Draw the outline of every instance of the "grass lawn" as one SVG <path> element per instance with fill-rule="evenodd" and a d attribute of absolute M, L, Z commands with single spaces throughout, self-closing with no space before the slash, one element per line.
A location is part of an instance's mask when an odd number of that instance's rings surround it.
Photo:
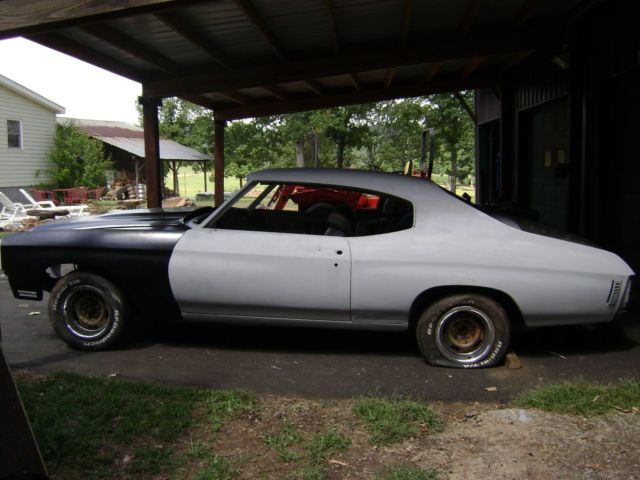
<path fill-rule="evenodd" d="M 337 405 L 331 403 L 257 396 L 244 391 L 224 391 L 187 387 L 175 387 L 130 382 L 108 377 L 96 378 L 64 373 L 46 375 L 23 372 L 15 372 L 19 390 L 49 472 L 55 479 L 146 478 L 231 480 L 237 478 L 287 478 L 309 480 L 336 478 L 335 473 L 365 454 L 375 455 L 376 443 L 395 444 L 410 437 L 419 438 L 428 435 L 424 424 L 436 425 L 439 432 L 443 427 L 443 421 L 424 404 L 379 398 L 343 402 Z M 411 464 L 376 460 L 369 468 L 377 469 L 376 478 L 399 480 L 435 480 L 438 474 Z M 397 420 L 401 424 L 389 434 L 389 426 Z M 366 428 L 370 434 L 354 435 Z"/>

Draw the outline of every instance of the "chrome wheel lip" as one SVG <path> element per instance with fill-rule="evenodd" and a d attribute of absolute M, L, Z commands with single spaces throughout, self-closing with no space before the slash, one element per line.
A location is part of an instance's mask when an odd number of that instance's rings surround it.
<path fill-rule="evenodd" d="M 464 305 L 449 309 L 439 318 L 436 324 L 434 334 L 436 344 L 439 351 L 445 358 L 453 362 L 461 364 L 472 364 L 484 360 L 493 348 L 496 336 L 495 328 L 489 316 L 481 310 L 469 305 Z M 483 338 L 475 349 L 469 352 L 461 352 L 452 347 L 446 339 L 446 329 L 456 318 L 461 313 L 468 315 L 472 315 L 479 322 L 483 329 Z"/>
<path fill-rule="evenodd" d="M 88 340 L 96 339 L 104 335 L 108 331 L 111 326 L 112 320 L 112 310 L 107 299 L 102 291 L 89 285 L 81 285 L 74 288 L 64 301 L 62 308 L 66 328 L 75 336 Z M 105 309 L 102 315 L 104 318 L 99 321 L 97 328 L 89 328 L 85 325 L 78 318 L 75 311 L 77 301 L 87 300 L 87 295 L 90 300 L 96 301 L 101 303 L 100 308 Z"/>

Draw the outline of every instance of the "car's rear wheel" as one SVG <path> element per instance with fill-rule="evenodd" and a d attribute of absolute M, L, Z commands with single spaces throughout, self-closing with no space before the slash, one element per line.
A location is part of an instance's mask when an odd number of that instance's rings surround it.
<path fill-rule="evenodd" d="M 499 303 L 487 296 L 476 294 L 460 294 L 446 297 L 435 302 L 427 308 L 418 320 L 416 334 L 419 347 L 426 360 L 434 365 L 462 368 L 481 368 L 495 365 L 501 361 L 508 348 L 510 336 L 510 327 L 508 315 Z"/>
<path fill-rule="evenodd" d="M 51 292 L 49 302 L 49 319 L 57 335 L 73 348 L 84 350 L 101 350 L 112 346 L 121 336 L 124 327 L 128 320 L 128 308 L 126 300 L 122 293 L 113 283 L 98 275 L 86 272 L 73 272 L 60 279 Z"/>

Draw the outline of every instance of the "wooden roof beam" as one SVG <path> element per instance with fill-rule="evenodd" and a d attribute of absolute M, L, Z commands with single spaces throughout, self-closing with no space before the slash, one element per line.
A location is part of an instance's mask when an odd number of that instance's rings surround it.
<path fill-rule="evenodd" d="M 519 29 L 525 26 L 526 22 L 530 19 L 539 3 L 539 0 L 525 0 L 525 1 L 519 10 L 515 18 L 514 23 L 515 28 Z"/>
<path fill-rule="evenodd" d="M 223 51 L 218 47 L 214 43 L 210 38 L 199 30 L 181 14 L 177 11 L 164 11 L 155 13 L 155 17 L 181 36 L 204 51 L 217 63 L 225 67 L 229 67 L 229 60 Z"/>
<path fill-rule="evenodd" d="M 207 108 L 211 110 L 216 110 L 225 105 L 213 101 L 210 99 L 202 95 L 185 95 L 180 97 L 182 99 L 201 106 Z"/>
<path fill-rule="evenodd" d="M 412 15 L 412 0 L 405 0 L 404 5 L 403 24 L 402 28 L 402 32 L 400 42 L 400 48 L 402 49 L 407 45 Z"/>
<path fill-rule="evenodd" d="M 458 27 L 458 32 L 461 36 L 465 36 L 469 32 L 481 9 L 484 0 L 469 0 L 463 17 Z"/>
<path fill-rule="evenodd" d="M 474 111 L 473 110 L 462 96 L 459 91 L 455 91 L 453 94 L 460 104 L 461 106 L 469 116 L 474 124 L 475 125 L 477 125 L 477 117 Z"/>
<path fill-rule="evenodd" d="M 389 88 L 369 88 L 360 92 L 333 94 L 327 93 L 322 96 L 299 98 L 293 98 L 286 102 L 255 103 L 249 106 L 227 107 L 221 107 L 215 113 L 217 120 L 229 120 L 297 112 L 353 104 L 366 103 L 378 101 L 448 92 L 454 90 L 465 90 L 475 88 L 489 87 L 498 84 L 500 80 L 499 76 L 489 75 L 478 76 L 471 74 L 468 78 L 448 79 L 427 84 L 423 81 L 400 85 L 394 85 Z"/>
<path fill-rule="evenodd" d="M 257 12 L 249 0 L 234 0 L 236 5 L 247 19 L 251 22 L 261 35 L 266 41 L 278 58 L 282 61 L 286 61 L 286 56 L 281 46 L 261 15 Z"/>
<path fill-rule="evenodd" d="M 55 33 L 41 33 L 28 36 L 28 39 L 47 47 L 61 52 L 94 65 L 100 65 L 112 72 L 138 82 L 144 82 L 146 75 L 144 71 L 133 68 L 126 64 L 117 60 L 110 56 L 94 50 L 81 43 L 59 34 Z"/>
<path fill-rule="evenodd" d="M 283 90 L 275 86 L 271 85 L 264 85 L 259 88 L 261 88 L 271 95 L 279 100 L 284 101 L 286 101 L 289 97 Z"/>
<path fill-rule="evenodd" d="M 399 49 L 401 55 L 403 50 L 407 46 L 409 32 L 411 21 L 411 14 L 412 0 L 405 0 L 404 5 L 404 9 L 402 30 L 401 37 L 399 43 Z M 392 83 L 395 76 L 398 68 L 394 67 L 388 70 L 385 80 L 385 87 L 388 88 Z"/>
<path fill-rule="evenodd" d="M 350 73 L 349 76 L 351 82 L 356 91 L 360 91 L 361 89 L 360 81 L 359 80 L 356 73 Z"/>
<path fill-rule="evenodd" d="M 337 33 L 336 21 L 335 16 L 335 12 L 333 4 L 333 0 L 325 0 L 325 5 L 329 19 L 330 29 L 334 50 L 337 56 L 340 52 L 340 45 Z"/>
<path fill-rule="evenodd" d="M 429 82 L 437 75 L 442 66 L 444 62 L 440 61 L 438 62 L 434 62 L 429 64 L 425 71 L 425 79 L 428 83 Z"/>
<path fill-rule="evenodd" d="M 468 76 L 475 71 L 487 60 L 487 56 L 478 56 L 471 58 L 465 67 L 462 74 L 463 78 Z"/>
<path fill-rule="evenodd" d="M 111 27 L 104 24 L 95 24 L 81 27 L 84 32 L 101 40 L 115 47 L 144 61 L 153 65 L 161 70 L 174 75 L 178 74 L 182 72 L 182 67 L 177 63 L 160 53 L 146 46 L 129 36 Z"/>
<path fill-rule="evenodd" d="M 400 56 L 396 48 L 381 50 L 367 50 L 357 53 L 345 53 L 337 56 L 317 57 L 300 55 L 304 59 L 280 64 L 258 65 L 223 72 L 209 71 L 201 73 L 187 73 L 176 78 L 157 78 L 149 81 L 147 86 L 152 95 L 162 97 L 234 89 L 255 87 L 345 74 L 345 72 L 367 71 L 438 62 L 481 56 L 504 54 L 513 54 L 519 51 L 558 47 L 565 41 L 565 32 L 536 32 L 505 33 L 453 39 L 439 42 L 434 41 L 426 45 L 409 45 Z"/>
<path fill-rule="evenodd" d="M 391 85 L 397 71 L 397 67 L 396 69 L 395 67 L 388 70 L 387 73 L 385 80 L 385 88 L 389 88 Z"/>
<path fill-rule="evenodd" d="M 526 50 L 528 51 L 523 51 L 516 54 L 512 56 L 510 60 L 504 65 L 503 70 L 504 72 L 512 68 L 533 54 L 535 52 L 532 50 Z"/>
<path fill-rule="evenodd" d="M 304 82 L 310 90 L 312 90 L 316 95 L 321 96 L 323 95 L 323 91 L 321 86 L 314 80 L 305 80 Z"/>
<path fill-rule="evenodd" d="M 83 24 L 100 22 L 125 17 L 147 14 L 161 10 L 169 9 L 202 3 L 211 0 L 129 0 L 95 1 L 84 0 L 59 2 L 49 1 L 1 0 L 0 5 L 0 40 L 16 36 L 28 36 L 33 34 L 49 32 L 58 29 L 74 27 Z"/>
<path fill-rule="evenodd" d="M 221 91 L 215 93 L 222 96 L 240 105 L 245 105 L 243 106 L 249 105 L 252 103 L 251 99 L 245 95 L 239 93 L 231 90 Z"/>

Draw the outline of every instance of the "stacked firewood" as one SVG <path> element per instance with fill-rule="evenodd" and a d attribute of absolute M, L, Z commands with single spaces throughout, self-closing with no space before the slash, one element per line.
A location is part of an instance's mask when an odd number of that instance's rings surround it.
<path fill-rule="evenodd" d="M 124 170 L 120 172 L 108 191 L 103 197 L 103 199 L 110 200 L 122 200 L 137 199 L 137 189 L 134 181 L 127 172 Z"/>

